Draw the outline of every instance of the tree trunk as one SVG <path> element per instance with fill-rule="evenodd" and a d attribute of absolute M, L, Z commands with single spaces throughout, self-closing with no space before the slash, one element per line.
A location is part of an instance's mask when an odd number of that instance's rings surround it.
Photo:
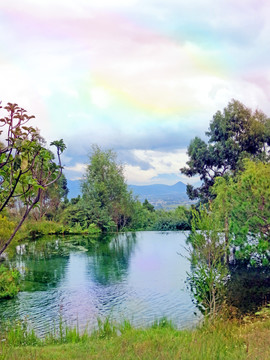
<path fill-rule="evenodd" d="M 41 189 L 39 189 L 36 197 L 30 207 L 27 207 L 25 212 L 22 218 L 14 230 L 12 234 L 8 240 L 3 246 L 0 250 L 0 255 L 4 252 L 13 239 L 20 228 L 30 212 L 36 203 L 39 201 Z"/>

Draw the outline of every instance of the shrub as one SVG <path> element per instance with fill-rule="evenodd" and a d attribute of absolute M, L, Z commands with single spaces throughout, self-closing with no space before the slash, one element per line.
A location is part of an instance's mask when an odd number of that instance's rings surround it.
<path fill-rule="evenodd" d="M 15 226 L 14 222 L 11 221 L 6 218 L 8 217 L 0 215 L 0 245 L 1 247 L 4 243 L 4 241 L 8 239 L 11 235 L 13 231 Z"/>
<path fill-rule="evenodd" d="M 9 269 L 3 265 L 1 265 L 0 268 L 0 299 L 8 298 L 12 298 L 16 296 L 19 291 L 19 287 L 18 286 L 20 278 L 20 274 L 18 270 L 16 269 Z"/>

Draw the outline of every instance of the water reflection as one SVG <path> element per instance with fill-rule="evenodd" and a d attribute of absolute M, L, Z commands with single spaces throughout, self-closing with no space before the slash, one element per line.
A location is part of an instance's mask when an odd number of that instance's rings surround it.
<path fill-rule="evenodd" d="M 15 299 L 0 302 L 0 322 L 9 318 L 22 319 L 27 316 L 33 327 L 41 333 L 58 321 L 60 316 L 70 324 L 76 325 L 77 321 L 82 329 L 95 326 L 98 317 L 110 316 L 118 321 L 128 318 L 137 326 L 144 326 L 163 316 L 170 318 L 180 327 L 185 327 L 196 321 L 193 313 L 195 309 L 185 285 L 186 273 L 189 269 L 189 264 L 186 258 L 178 255 L 179 251 L 182 252 L 186 237 L 182 232 L 176 232 L 164 234 L 156 232 L 140 232 L 97 238 L 81 237 L 46 239 L 35 242 L 26 243 L 9 252 L 7 262 L 20 268 L 25 279 L 23 291 Z"/>
<path fill-rule="evenodd" d="M 55 238 L 53 241 L 47 241 L 44 239 L 37 242 L 31 242 L 17 246 L 8 257 L 7 261 L 9 265 L 17 267 L 21 272 L 24 280 L 22 283 L 21 290 L 26 291 L 30 291 L 45 290 L 50 288 L 57 287 L 60 281 L 64 278 L 70 252 L 68 247 L 66 247 L 65 242 Z"/>
<path fill-rule="evenodd" d="M 89 257 L 89 274 L 97 284 L 106 285 L 117 283 L 127 276 L 131 256 L 135 248 L 136 242 L 136 233 L 131 233 L 129 234 L 121 234 L 117 236 L 106 238 L 95 246 L 91 247 L 88 251 Z"/>
<path fill-rule="evenodd" d="M 264 306 L 270 302 L 270 270 L 266 268 L 257 268 L 242 266 L 231 267 L 231 276 L 230 280 L 228 284 L 228 302 L 234 306 L 240 314 L 245 314 L 251 312 L 255 312 L 263 306 Z"/>

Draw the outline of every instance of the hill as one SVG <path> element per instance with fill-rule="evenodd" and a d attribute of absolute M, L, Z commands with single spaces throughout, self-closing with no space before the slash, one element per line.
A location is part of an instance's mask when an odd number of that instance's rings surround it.
<path fill-rule="evenodd" d="M 157 208 L 174 208 L 180 205 L 186 205 L 191 203 L 191 202 L 186 194 L 186 185 L 180 181 L 173 185 L 156 184 L 143 186 L 135 185 L 129 185 L 129 187 L 142 203 L 146 199 Z"/>
<path fill-rule="evenodd" d="M 173 185 L 156 184 L 150 185 L 128 185 L 128 187 L 138 199 L 138 200 L 142 202 L 146 199 L 157 208 L 164 208 L 168 209 L 177 207 L 179 205 L 186 205 L 191 203 L 191 202 L 186 194 L 186 185 L 180 181 Z M 80 188 L 80 180 L 73 180 L 75 181 L 68 180 L 68 186 L 69 190 L 68 197 L 70 199 L 76 197 L 81 193 Z"/>

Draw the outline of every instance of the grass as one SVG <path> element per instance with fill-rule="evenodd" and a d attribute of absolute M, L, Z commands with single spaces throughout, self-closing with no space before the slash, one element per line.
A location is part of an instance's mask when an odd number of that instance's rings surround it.
<path fill-rule="evenodd" d="M 238 359 L 263 360 L 270 359 L 270 317 L 268 311 L 267 316 L 261 314 L 259 318 L 247 318 L 241 321 L 237 320 L 218 320 L 206 322 L 201 326 L 193 330 L 176 330 L 171 323 L 165 319 L 155 323 L 152 327 L 144 329 L 135 329 L 127 320 L 118 326 L 111 323 L 108 319 L 104 322 L 100 322 L 97 330 L 91 334 L 84 333 L 80 335 L 76 329 L 72 329 L 61 326 L 57 334 L 52 334 L 41 340 L 23 324 L 18 324 L 9 328 L 3 336 L 4 341 L 0 341 L 0 359 L 41 359 L 74 359 L 78 360 L 83 359 L 118 359 L 129 360 L 133 359 L 160 360 L 180 359 L 205 360 L 209 359 L 218 360 L 227 359 L 231 360 Z"/>
<path fill-rule="evenodd" d="M 72 227 L 53 221 L 45 220 L 43 219 L 38 221 L 29 219 L 28 218 L 22 226 L 20 230 L 16 235 L 14 239 L 13 244 L 16 242 L 17 244 L 25 240 L 35 240 L 45 236 L 52 235 L 89 235 L 98 236 L 101 232 L 96 225 L 92 224 L 86 229 L 82 228 L 78 223 L 77 225 Z M 7 239 L 11 234 L 11 230 L 2 235 L 1 226 L 6 229 L 7 223 L 11 229 L 11 224 L 13 224 L 12 230 L 15 226 L 15 223 L 9 222 L 6 218 L 0 217 L 0 243 Z"/>

